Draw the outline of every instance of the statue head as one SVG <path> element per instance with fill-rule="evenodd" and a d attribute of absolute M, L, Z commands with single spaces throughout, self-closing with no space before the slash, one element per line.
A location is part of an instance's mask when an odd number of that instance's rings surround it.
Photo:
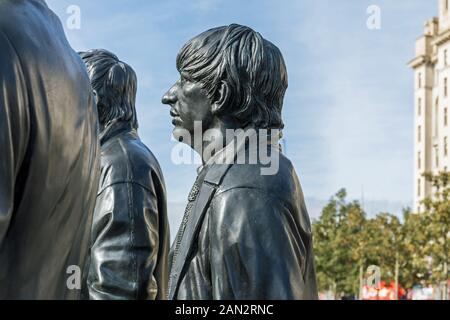
<path fill-rule="evenodd" d="M 183 46 L 177 57 L 177 68 L 181 77 L 163 97 L 162 102 L 171 106 L 171 113 L 175 127 L 174 134 L 177 129 L 183 129 L 193 133 L 194 121 L 202 121 L 203 132 L 208 129 L 215 123 L 214 119 L 229 119 L 242 128 L 252 125 L 256 128 L 263 129 L 282 129 L 284 125 L 281 117 L 284 96 L 288 85 L 288 80 L 286 68 L 282 54 L 278 48 L 249 27 L 235 24 L 212 29 L 202 33 L 189 41 Z"/>
<path fill-rule="evenodd" d="M 137 86 L 137 79 L 136 74 L 132 68 L 127 64 L 119 60 L 117 56 L 106 50 L 100 49 L 96 49 L 85 52 L 81 52 L 80 55 L 87 68 L 97 105 L 100 125 L 102 130 L 113 121 L 118 121 L 129 122 L 135 130 L 138 126 L 135 105 Z"/>

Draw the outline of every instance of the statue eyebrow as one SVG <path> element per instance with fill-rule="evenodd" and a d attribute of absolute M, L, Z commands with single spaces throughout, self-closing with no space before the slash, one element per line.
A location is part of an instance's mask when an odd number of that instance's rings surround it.
<path fill-rule="evenodd" d="M 180 74 L 181 77 L 187 80 L 192 81 L 193 81 L 193 79 L 190 75 L 190 74 L 184 71 L 181 71 Z"/>

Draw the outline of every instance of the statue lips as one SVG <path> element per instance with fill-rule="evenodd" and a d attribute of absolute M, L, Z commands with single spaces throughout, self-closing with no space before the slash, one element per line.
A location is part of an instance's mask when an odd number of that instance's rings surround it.
<path fill-rule="evenodd" d="M 181 118 L 177 112 L 173 109 L 170 110 L 170 115 L 172 116 L 173 120 L 172 119 L 172 124 L 176 126 L 181 124 L 182 122 Z"/>

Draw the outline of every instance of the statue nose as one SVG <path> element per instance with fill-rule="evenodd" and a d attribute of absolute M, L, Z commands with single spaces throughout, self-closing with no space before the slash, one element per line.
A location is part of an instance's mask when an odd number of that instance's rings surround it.
<path fill-rule="evenodd" d="M 170 90 L 166 92 L 162 98 L 162 103 L 165 104 L 172 104 L 176 102 L 176 97 L 174 88 L 171 88 Z"/>

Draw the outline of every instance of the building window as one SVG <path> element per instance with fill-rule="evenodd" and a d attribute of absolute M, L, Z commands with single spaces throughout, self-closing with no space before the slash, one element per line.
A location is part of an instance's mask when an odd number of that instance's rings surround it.
<path fill-rule="evenodd" d="M 447 156 L 448 154 L 448 150 L 447 137 L 444 137 L 444 156 Z"/>
<path fill-rule="evenodd" d="M 421 180 L 419 177 L 418 182 L 418 187 L 417 194 L 419 198 L 421 195 Z"/>
<path fill-rule="evenodd" d="M 418 129 L 418 142 L 421 142 L 421 127 L 419 124 Z"/>
<path fill-rule="evenodd" d="M 439 100 L 440 99 L 436 98 L 435 106 L 434 119 L 434 135 L 437 136 L 438 134 L 438 129 L 439 119 L 438 115 L 439 109 Z"/>
<path fill-rule="evenodd" d="M 448 78 L 444 78 L 444 95 L 446 98 L 448 94 L 447 79 Z"/>
<path fill-rule="evenodd" d="M 418 88 L 420 89 L 422 86 L 422 73 L 419 72 L 418 75 Z"/>
<path fill-rule="evenodd" d="M 448 112 L 447 108 L 448 107 L 444 108 L 444 126 L 447 126 L 448 122 Z"/>
<path fill-rule="evenodd" d="M 447 60 L 447 54 L 448 52 L 446 48 L 444 51 L 444 66 L 447 66 L 448 65 Z"/>
<path fill-rule="evenodd" d="M 438 167 L 439 167 L 439 154 L 438 150 L 439 151 L 437 147 L 435 150 L 435 166 Z"/>
<path fill-rule="evenodd" d="M 422 101 L 422 99 L 420 98 L 418 98 L 418 113 L 419 117 L 421 114 L 421 110 L 422 106 L 421 107 Z"/>
<path fill-rule="evenodd" d="M 449 7 L 449 1 L 447 0 L 445 0 L 445 10 L 448 11 Z"/>
<path fill-rule="evenodd" d="M 421 152 L 418 152 L 418 169 L 421 169 Z"/>

